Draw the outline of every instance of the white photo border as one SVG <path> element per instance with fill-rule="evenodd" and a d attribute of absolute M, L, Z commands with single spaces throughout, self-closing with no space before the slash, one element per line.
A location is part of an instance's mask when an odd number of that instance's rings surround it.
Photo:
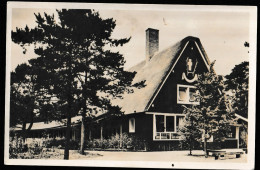
<path fill-rule="evenodd" d="M 4 163 L 7 165 L 22 165 L 65 166 L 82 166 L 105 167 L 134 167 L 157 168 L 189 168 L 208 169 L 212 168 L 217 169 L 225 169 L 229 168 L 234 169 L 253 169 L 255 161 L 255 141 L 256 105 L 256 53 L 257 31 L 257 7 L 253 6 L 213 6 L 209 5 L 205 6 L 201 5 L 163 5 L 141 4 L 117 4 L 95 3 L 64 3 L 32 2 L 7 2 L 7 27 L 6 35 L 7 39 L 6 44 L 6 78 L 5 111 L 5 149 L 4 147 L 5 156 Z M 207 162 L 162 162 L 128 161 L 111 161 L 83 160 L 29 160 L 25 159 L 21 160 L 17 159 L 9 159 L 9 119 L 10 87 L 11 57 L 11 35 L 12 13 L 12 8 L 57 8 L 84 9 L 94 9 L 98 10 L 101 9 L 114 10 L 118 9 L 133 10 L 151 10 L 186 11 L 184 10 L 193 11 L 228 11 L 248 12 L 250 15 L 250 30 L 249 67 L 250 67 L 249 72 L 249 113 L 248 117 L 249 123 L 248 129 L 249 135 L 248 133 L 249 142 L 247 163 L 230 163 L 218 161 L 217 163 Z"/>

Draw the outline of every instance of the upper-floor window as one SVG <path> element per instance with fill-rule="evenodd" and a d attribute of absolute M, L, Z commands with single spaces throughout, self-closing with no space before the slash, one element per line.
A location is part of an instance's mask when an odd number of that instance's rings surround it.
<path fill-rule="evenodd" d="M 185 85 L 179 85 L 178 83 L 177 88 L 177 103 L 180 104 L 199 104 L 199 102 L 196 98 L 196 95 L 197 91 L 195 86 Z"/>

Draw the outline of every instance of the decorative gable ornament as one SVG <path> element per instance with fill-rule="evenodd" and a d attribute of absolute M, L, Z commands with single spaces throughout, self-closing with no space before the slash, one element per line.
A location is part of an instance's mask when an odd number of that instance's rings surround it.
<path fill-rule="evenodd" d="M 197 73 L 196 75 L 195 73 L 197 66 L 198 63 L 197 58 L 195 64 L 194 62 L 191 58 L 187 58 L 186 63 L 186 74 L 184 71 L 182 75 L 182 80 L 184 80 L 188 82 L 188 83 L 192 83 L 198 79 Z"/>

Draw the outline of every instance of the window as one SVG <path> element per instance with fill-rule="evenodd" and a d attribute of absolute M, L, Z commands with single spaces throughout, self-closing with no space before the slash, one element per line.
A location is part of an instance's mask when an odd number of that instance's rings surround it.
<path fill-rule="evenodd" d="M 182 123 L 184 119 L 184 115 L 178 114 L 178 116 L 175 114 L 154 114 L 154 140 L 179 140 L 179 136 L 178 131 L 179 127 L 182 126 Z"/>
<path fill-rule="evenodd" d="M 236 138 L 236 127 L 235 126 L 231 126 L 230 130 L 228 134 L 228 138 Z"/>
<path fill-rule="evenodd" d="M 164 132 L 164 116 L 162 115 L 156 115 L 156 131 L 159 132 Z"/>
<path fill-rule="evenodd" d="M 174 121 L 175 117 L 173 116 L 166 116 L 166 131 L 169 132 L 174 132 L 175 131 L 174 128 L 175 130 Z"/>
<path fill-rule="evenodd" d="M 184 117 L 182 116 L 176 116 L 176 125 L 177 131 L 184 126 Z"/>
<path fill-rule="evenodd" d="M 182 104 L 199 104 L 199 101 L 197 101 L 196 96 L 197 91 L 195 87 L 194 86 L 184 85 L 177 85 L 177 103 Z"/>
<path fill-rule="evenodd" d="M 196 89 L 194 88 L 189 88 L 189 101 L 191 102 L 195 102 L 196 100 L 196 94 L 195 96 L 196 92 Z"/>
<path fill-rule="evenodd" d="M 187 101 L 188 99 L 188 94 L 187 96 L 188 92 L 187 94 L 188 88 L 186 87 L 179 87 L 179 101 Z"/>
<path fill-rule="evenodd" d="M 130 118 L 129 121 L 129 133 L 135 133 L 135 118 Z"/>

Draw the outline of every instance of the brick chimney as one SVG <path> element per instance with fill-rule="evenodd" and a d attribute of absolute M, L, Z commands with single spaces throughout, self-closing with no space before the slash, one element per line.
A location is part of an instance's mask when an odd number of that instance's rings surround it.
<path fill-rule="evenodd" d="M 149 62 L 152 57 L 155 53 L 155 52 L 159 51 L 159 30 L 150 28 L 149 27 L 146 31 L 146 62 Z"/>

